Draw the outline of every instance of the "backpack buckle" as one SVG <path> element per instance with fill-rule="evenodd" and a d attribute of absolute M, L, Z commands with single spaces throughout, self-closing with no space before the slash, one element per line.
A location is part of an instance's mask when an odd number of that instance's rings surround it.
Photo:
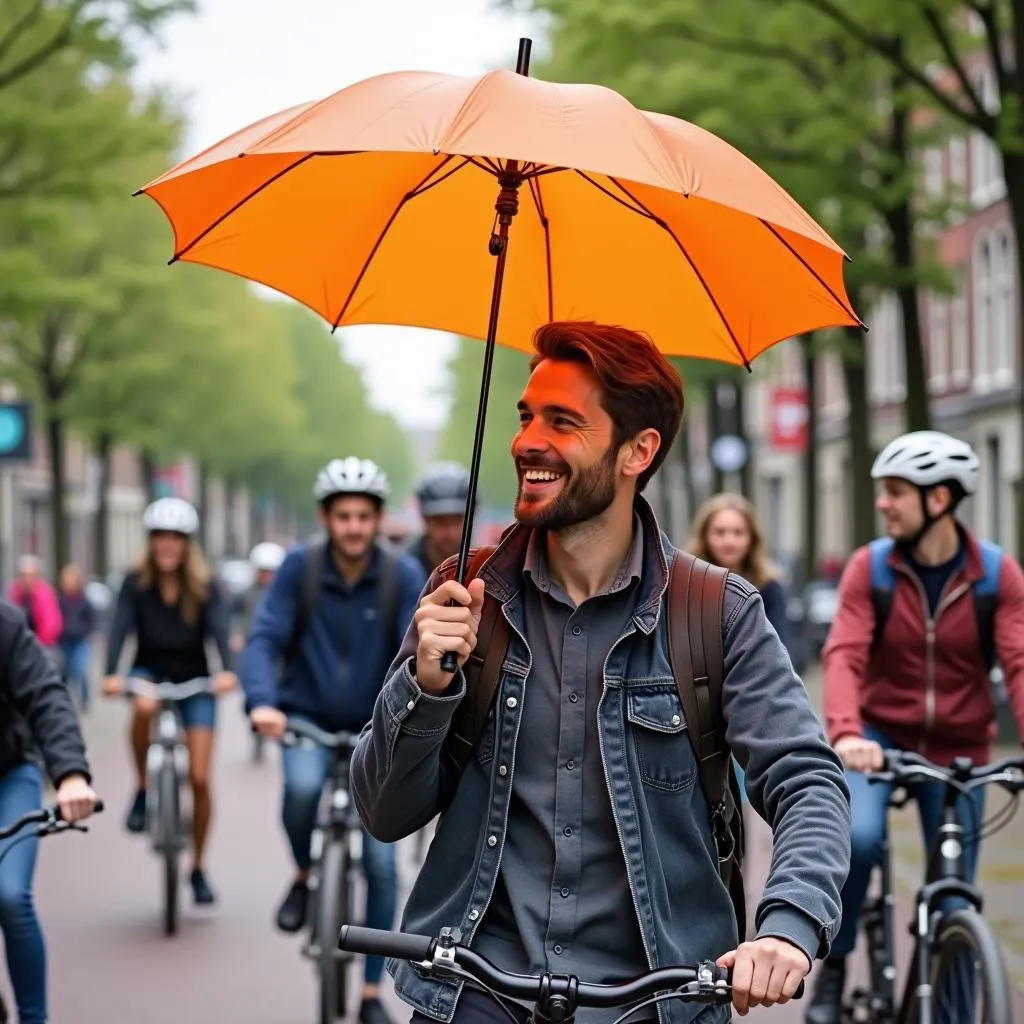
<path fill-rule="evenodd" d="M 712 833 L 716 848 L 717 857 L 720 864 L 727 863 L 732 860 L 736 850 L 736 840 L 732 831 L 728 826 L 726 815 L 727 808 L 725 802 L 721 801 L 712 808 Z"/>

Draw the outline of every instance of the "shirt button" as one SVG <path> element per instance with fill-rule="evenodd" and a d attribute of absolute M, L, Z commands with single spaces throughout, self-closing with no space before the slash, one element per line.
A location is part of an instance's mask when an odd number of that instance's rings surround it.
<path fill-rule="evenodd" d="M 578 701 L 578 696 L 576 692 L 572 692 L 569 697 L 570 702 L 575 703 Z"/>
<path fill-rule="evenodd" d="M 561 945 L 556 944 L 553 948 L 553 952 L 557 955 L 559 955 L 562 953 L 562 949 Z"/>
<path fill-rule="evenodd" d="M 575 763 L 573 760 L 569 760 L 566 764 L 566 768 L 571 771 L 575 769 Z"/>
<path fill-rule="evenodd" d="M 503 764 L 499 766 L 498 773 L 502 776 L 506 776 L 508 772 L 507 766 Z"/>
<path fill-rule="evenodd" d="M 415 706 L 415 701 L 413 700 L 409 700 L 406 706 L 407 710 L 411 711 L 413 710 Z"/>
<path fill-rule="evenodd" d="M 494 847 L 497 843 L 496 836 L 492 835 L 487 838 L 487 843 L 490 847 Z"/>
<path fill-rule="evenodd" d="M 564 827 L 563 832 L 564 836 L 569 837 L 573 836 L 573 829 L 568 825 Z"/>
<path fill-rule="evenodd" d="M 573 635 L 578 636 L 582 634 L 582 629 L 579 625 L 575 625 L 572 629 Z"/>
<path fill-rule="evenodd" d="M 517 705 L 517 699 L 514 697 L 509 697 L 506 702 L 507 708 L 514 709 Z"/>
<path fill-rule="evenodd" d="M 479 916 L 479 912 L 475 909 L 470 912 L 468 916 L 471 921 L 475 921 Z"/>
<path fill-rule="evenodd" d="M 677 726 L 679 725 L 681 720 L 679 715 L 673 715 L 671 721 L 672 725 Z"/>
<path fill-rule="evenodd" d="M 570 890 L 564 886 L 560 891 L 560 895 L 564 898 L 567 898 L 570 894 Z"/>

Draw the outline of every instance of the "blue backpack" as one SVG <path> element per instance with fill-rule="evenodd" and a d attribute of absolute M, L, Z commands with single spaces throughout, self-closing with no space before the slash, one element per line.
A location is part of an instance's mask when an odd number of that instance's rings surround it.
<path fill-rule="evenodd" d="M 985 662 L 989 669 L 994 667 L 996 660 L 994 633 L 994 617 L 997 600 L 1003 554 L 1002 547 L 988 541 L 978 541 L 985 576 L 974 584 L 972 593 L 981 648 Z M 881 538 L 870 543 L 869 547 L 871 562 L 871 597 L 874 608 L 876 624 L 872 640 L 872 653 L 877 648 L 891 609 L 894 580 L 894 572 L 888 561 L 895 542 L 890 538 Z"/>

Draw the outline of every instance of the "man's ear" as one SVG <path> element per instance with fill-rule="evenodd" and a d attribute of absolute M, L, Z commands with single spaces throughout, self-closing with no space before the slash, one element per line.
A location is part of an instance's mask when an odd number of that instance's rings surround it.
<path fill-rule="evenodd" d="M 623 444 L 622 451 L 626 454 L 621 467 L 621 472 L 628 477 L 638 478 L 648 469 L 661 447 L 661 438 L 659 432 L 653 428 L 646 428 Z"/>

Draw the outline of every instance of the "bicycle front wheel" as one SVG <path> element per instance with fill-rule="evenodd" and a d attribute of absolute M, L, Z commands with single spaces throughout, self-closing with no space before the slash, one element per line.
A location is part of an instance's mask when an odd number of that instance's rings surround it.
<path fill-rule="evenodd" d="M 173 761 L 169 757 L 161 767 L 158 783 L 160 848 L 163 864 L 164 911 L 163 920 L 164 934 L 170 936 L 176 933 L 178 924 L 179 867 L 180 797 L 177 775 Z"/>
<path fill-rule="evenodd" d="M 320 984 L 320 999 L 319 1018 L 320 1024 L 332 1024 L 345 1014 L 347 1006 L 347 960 L 341 958 L 337 947 L 341 925 L 346 922 L 348 913 L 347 862 L 347 850 L 345 845 L 336 839 L 325 838 L 320 869 L 315 918 L 318 975 Z"/>
<path fill-rule="evenodd" d="M 940 922 L 931 957 L 931 980 L 935 1011 L 934 1018 L 936 1024 L 1012 1024 L 1011 995 L 999 944 L 990 926 L 978 912 L 971 908 L 950 913 Z"/>

